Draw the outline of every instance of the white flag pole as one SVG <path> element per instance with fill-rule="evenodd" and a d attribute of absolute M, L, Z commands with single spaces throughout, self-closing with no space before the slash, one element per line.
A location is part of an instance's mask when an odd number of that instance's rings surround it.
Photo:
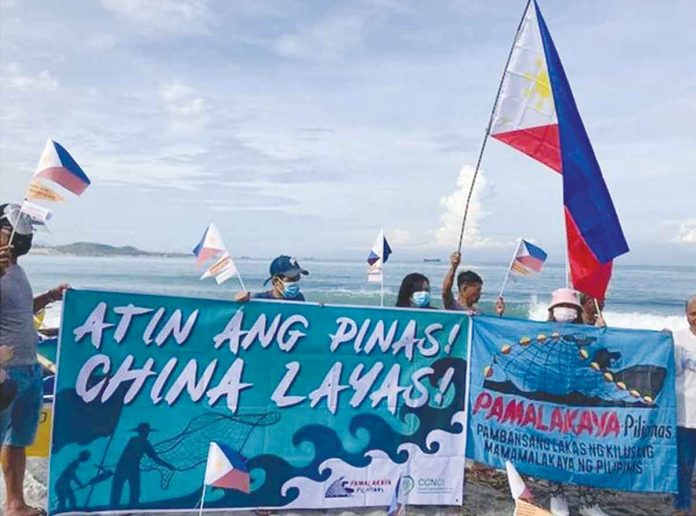
<path fill-rule="evenodd" d="M 241 275 L 238 270 L 238 272 L 237 276 L 241 287 L 243 292 L 245 292 L 247 291 L 243 281 Z"/>
<path fill-rule="evenodd" d="M 380 275 L 380 306 L 384 308 L 384 263 L 382 263 L 382 271 Z"/>
<path fill-rule="evenodd" d="M 201 516 L 203 514 L 204 504 L 205 497 L 207 484 L 204 482 L 201 499 L 200 503 L 199 516 Z"/>
<path fill-rule="evenodd" d="M 384 257 L 385 251 L 385 240 L 384 231 L 381 227 L 380 234 L 380 244 L 381 250 L 380 255 L 380 259 L 382 263 L 382 272 L 380 278 L 380 306 L 384 308 L 384 279 L 385 261 Z"/>
<path fill-rule="evenodd" d="M 500 292 L 498 297 L 501 298 L 511 273 L 512 266 L 516 258 L 522 243 L 522 238 L 519 238 L 512 257 L 501 287 Z"/>
<path fill-rule="evenodd" d="M 469 209 L 471 199 L 482 159 L 491 129 L 493 124 L 495 113 L 501 93 L 507 70 L 517 41 L 528 9 L 532 0 L 528 0 L 519 23 L 519 25 L 508 56 L 505 65 L 494 102 L 489 121 L 480 150 L 470 188 L 468 194 L 462 221 L 461 229 L 458 246 L 458 251 L 461 253 L 463 239 L 466 221 Z"/>

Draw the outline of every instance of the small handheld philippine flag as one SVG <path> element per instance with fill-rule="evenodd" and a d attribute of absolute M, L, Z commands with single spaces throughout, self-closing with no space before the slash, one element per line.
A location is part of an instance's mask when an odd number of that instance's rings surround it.
<path fill-rule="evenodd" d="M 35 180 L 44 178 L 56 183 L 76 195 L 81 195 L 91 183 L 91 181 L 65 148 L 58 143 L 49 139 L 46 144 L 40 158 L 36 171 L 33 176 Z M 32 195 L 41 195 L 46 200 L 60 200 L 60 196 L 54 192 L 38 183 L 33 183 L 33 190 Z"/>
<path fill-rule="evenodd" d="M 511 266 L 512 271 L 519 273 L 517 274 L 527 275 L 533 273 L 540 272 L 547 257 L 547 253 L 541 248 L 530 243 L 525 240 L 521 240 Z"/>
<path fill-rule="evenodd" d="M 406 512 L 406 505 L 402 501 L 400 495 L 400 490 L 401 476 L 397 482 L 389 507 L 387 511 L 387 516 L 405 516 Z"/>
<path fill-rule="evenodd" d="M 392 252 L 392 251 L 384 235 L 384 231 L 381 230 L 368 256 L 367 261 L 369 266 L 368 273 L 368 282 L 374 282 L 378 283 L 382 281 L 383 266 L 387 261 Z"/>
<path fill-rule="evenodd" d="M 215 225 L 211 222 L 208 226 L 201 240 L 192 251 L 197 258 L 197 265 L 200 266 L 208 260 L 218 255 L 227 251 L 219 231 Z"/>
<path fill-rule="evenodd" d="M 246 493 L 250 493 L 250 477 L 246 467 L 246 459 L 236 452 L 224 445 L 214 442 L 210 442 L 205 474 L 205 484 L 208 486 L 236 490 Z"/>

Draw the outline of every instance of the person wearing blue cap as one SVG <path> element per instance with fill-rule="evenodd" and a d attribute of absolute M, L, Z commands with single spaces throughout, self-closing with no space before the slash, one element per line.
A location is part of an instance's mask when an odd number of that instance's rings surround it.
<path fill-rule="evenodd" d="M 266 291 L 254 294 L 247 292 L 241 292 L 235 296 L 235 300 L 240 301 L 246 301 L 251 298 L 256 299 L 265 299 L 295 301 L 305 301 L 304 295 L 300 291 L 300 287 L 299 282 L 302 275 L 309 275 L 308 271 L 301 267 L 296 259 L 286 255 L 282 255 L 275 258 L 271 263 L 269 271 L 270 275 L 263 284 L 271 283 L 271 289 Z"/>

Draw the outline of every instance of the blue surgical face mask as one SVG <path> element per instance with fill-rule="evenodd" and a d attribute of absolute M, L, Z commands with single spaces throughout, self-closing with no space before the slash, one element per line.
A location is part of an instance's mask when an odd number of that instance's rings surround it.
<path fill-rule="evenodd" d="M 421 308 L 429 306 L 430 302 L 431 296 L 429 291 L 417 291 L 412 294 L 410 298 L 411 304 L 416 307 Z"/>
<path fill-rule="evenodd" d="M 282 292 L 283 298 L 288 299 L 296 299 L 300 292 L 300 286 L 298 281 L 288 282 L 282 280 L 283 288 Z"/>

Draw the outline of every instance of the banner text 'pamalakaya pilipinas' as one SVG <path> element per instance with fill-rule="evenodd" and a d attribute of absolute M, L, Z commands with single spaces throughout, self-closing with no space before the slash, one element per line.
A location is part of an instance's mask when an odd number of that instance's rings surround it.
<path fill-rule="evenodd" d="M 561 482 L 631 491 L 674 492 L 676 485 L 676 435 L 673 343 L 670 333 L 636 330 L 601 329 L 580 324 L 541 323 L 479 316 L 472 322 L 470 408 L 467 456 L 501 469 L 509 459 L 522 473 Z"/>
<path fill-rule="evenodd" d="M 75 511 L 145 511 L 193 509 L 199 505 L 209 442 L 216 441 L 243 459 L 242 475 L 249 475 L 248 490 L 207 488 L 205 509 L 264 507 L 321 508 L 389 505 L 399 478 L 401 495 L 407 504 L 461 504 L 466 423 L 464 418 L 468 320 L 463 314 L 424 310 L 379 309 L 261 301 L 243 303 L 134 294 L 71 290 L 67 293 L 63 315 L 50 474 L 50 509 L 52 514 Z"/>

